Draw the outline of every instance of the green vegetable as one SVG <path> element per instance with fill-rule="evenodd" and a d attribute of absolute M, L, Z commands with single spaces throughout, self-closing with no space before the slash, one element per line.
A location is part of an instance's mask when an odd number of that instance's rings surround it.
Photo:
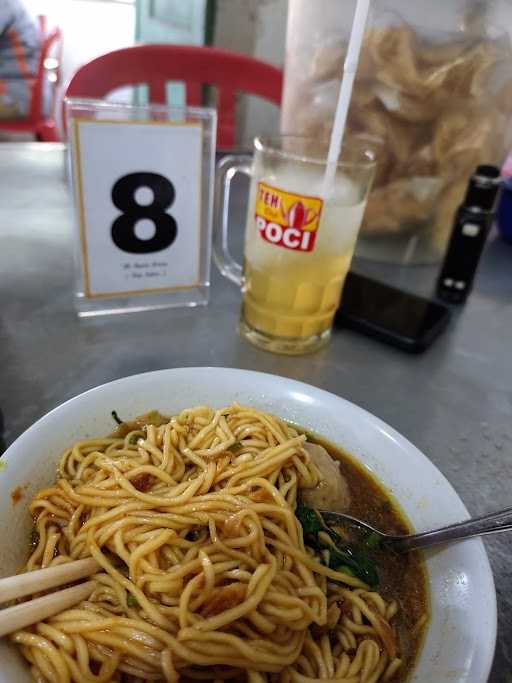
<path fill-rule="evenodd" d="M 335 571 L 354 577 L 356 576 L 353 570 L 347 565 L 340 565 L 335 568 Z"/>
<path fill-rule="evenodd" d="M 111 413 L 112 416 L 115 421 L 118 425 L 121 425 L 123 422 L 124 421 L 120 419 L 116 411 L 114 409 Z"/>
<path fill-rule="evenodd" d="M 236 442 L 226 449 L 229 450 L 231 453 L 235 454 L 240 451 L 243 447 L 241 443 L 240 442 Z"/>
<path fill-rule="evenodd" d="M 131 445 L 136 445 L 139 438 L 139 435 L 137 434 L 133 434 L 129 439 L 128 443 Z"/>
<path fill-rule="evenodd" d="M 341 565 L 350 567 L 353 571 L 355 576 L 363 581 L 371 587 L 376 587 L 379 583 L 379 579 L 375 562 L 362 552 L 348 545 L 341 549 L 335 551 L 331 551 L 331 556 L 330 567 L 334 569 Z"/>
<path fill-rule="evenodd" d="M 139 604 L 137 600 L 132 594 L 128 594 L 127 601 L 127 606 L 130 608 L 135 608 L 139 607 Z"/>
<path fill-rule="evenodd" d="M 371 587 L 375 587 L 380 583 L 375 562 L 365 554 L 363 550 L 344 543 L 342 538 L 336 532 L 325 525 L 315 510 L 299 504 L 295 513 L 302 526 L 306 545 L 319 553 L 324 564 L 330 568 L 359 578 Z"/>
<path fill-rule="evenodd" d="M 374 532 L 370 532 L 367 537 L 365 541 L 365 543 L 366 547 L 371 548 L 375 548 L 379 546 L 381 541 L 381 539 L 380 535 Z"/>
<path fill-rule="evenodd" d="M 323 528 L 322 522 L 316 512 L 312 509 L 299 504 L 296 509 L 295 514 L 302 526 L 304 535 L 309 540 L 310 535 L 317 537 L 319 530 L 320 532 Z M 313 545 L 314 549 L 318 549 L 316 545 Z"/>

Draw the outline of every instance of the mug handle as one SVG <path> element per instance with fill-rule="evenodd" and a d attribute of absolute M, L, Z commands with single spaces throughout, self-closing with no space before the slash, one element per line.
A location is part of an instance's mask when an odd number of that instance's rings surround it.
<path fill-rule="evenodd" d="M 241 287 L 243 282 L 242 267 L 231 255 L 228 243 L 229 209 L 231 183 L 237 172 L 251 177 L 252 173 L 251 169 L 252 159 L 251 155 L 236 156 L 230 155 L 223 158 L 217 165 L 216 182 L 216 195 L 217 203 L 213 249 L 215 263 L 223 276 Z"/>

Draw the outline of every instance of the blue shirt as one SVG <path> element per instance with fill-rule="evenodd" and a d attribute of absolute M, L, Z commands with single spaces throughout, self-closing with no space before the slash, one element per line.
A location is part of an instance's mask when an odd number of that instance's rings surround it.
<path fill-rule="evenodd" d="M 41 43 L 41 39 L 38 28 L 29 13 L 20 0 L 0 0 L 0 105 L 14 107 L 19 115 L 25 115 L 29 112 L 32 85 L 37 72 L 38 61 Z"/>

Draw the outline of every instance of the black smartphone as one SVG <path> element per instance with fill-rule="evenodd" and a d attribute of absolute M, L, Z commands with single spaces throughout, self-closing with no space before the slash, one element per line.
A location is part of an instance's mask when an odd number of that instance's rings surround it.
<path fill-rule="evenodd" d="M 400 290 L 360 275 L 350 272 L 347 277 L 342 296 L 342 303 L 335 317 L 335 326 L 351 328 L 412 353 L 418 353 L 424 351 L 444 329 L 449 321 L 450 315 L 448 308 L 441 304 Z"/>

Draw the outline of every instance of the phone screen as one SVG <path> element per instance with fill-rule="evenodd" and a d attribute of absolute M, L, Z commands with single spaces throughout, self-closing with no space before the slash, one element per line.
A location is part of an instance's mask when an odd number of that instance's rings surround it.
<path fill-rule="evenodd" d="M 445 306 L 416 296 L 353 273 L 349 273 L 344 287 L 341 306 L 338 313 L 341 322 L 345 320 L 364 323 L 374 329 L 386 332 L 391 335 L 412 340 L 420 340 L 430 336 L 431 331 L 440 327 L 449 314 Z"/>

